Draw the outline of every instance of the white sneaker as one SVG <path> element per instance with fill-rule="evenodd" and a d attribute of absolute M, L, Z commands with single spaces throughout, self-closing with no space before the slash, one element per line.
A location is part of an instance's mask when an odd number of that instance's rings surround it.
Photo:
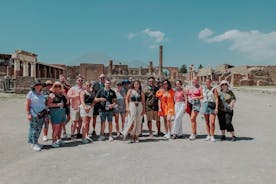
<path fill-rule="evenodd" d="M 114 140 L 112 136 L 109 136 L 109 141 L 113 141 Z"/>
<path fill-rule="evenodd" d="M 207 141 L 211 140 L 211 136 L 210 135 L 206 135 L 208 136 L 204 139 Z"/>
<path fill-rule="evenodd" d="M 51 145 L 53 148 L 59 148 L 60 146 L 60 145 L 57 141 L 55 142 Z"/>
<path fill-rule="evenodd" d="M 98 139 L 98 141 L 102 141 L 105 140 L 105 136 L 101 135 L 100 135 Z"/>
<path fill-rule="evenodd" d="M 43 136 L 42 140 L 43 142 L 47 142 L 48 140 L 47 136 Z"/>
<path fill-rule="evenodd" d="M 93 138 L 92 140 L 88 135 L 86 139 L 91 142 L 93 142 Z"/>
<path fill-rule="evenodd" d="M 164 135 L 164 138 L 169 139 L 171 138 L 171 135 L 168 133 Z"/>
<path fill-rule="evenodd" d="M 34 144 L 32 148 L 34 151 L 41 151 L 41 149 L 39 145 L 38 144 Z"/>
<path fill-rule="evenodd" d="M 191 140 L 195 140 L 196 139 L 196 135 L 195 134 L 191 134 L 189 138 Z"/>
<path fill-rule="evenodd" d="M 64 132 L 62 138 L 66 138 L 64 139 L 68 138 L 68 135 L 65 133 Z"/>
<path fill-rule="evenodd" d="M 64 141 L 60 139 L 59 139 L 55 142 L 59 144 L 64 144 Z"/>
<path fill-rule="evenodd" d="M 216 142 L 216 140 L 214 136 L 211 136 L 210 140 L 213 142 Z"/>

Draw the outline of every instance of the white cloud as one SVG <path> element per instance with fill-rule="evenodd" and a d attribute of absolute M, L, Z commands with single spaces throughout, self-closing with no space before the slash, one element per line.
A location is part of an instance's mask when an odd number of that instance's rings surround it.
<path fill-rule="evenodd" d="M 157 43 L 159 43 L 163 41 L 165 36 L 165 34 L 163 32 L 159 31 L 154 31 L 147 28 L 148 29 L 146 29 L 141 32 L 148 36 L 152 39 Z"/>
<path fill-rule="evenodd" d="M 138 35 L 134 33 L 129 33 L 127 36 L 128 39 L 130 40 L 136 37 Z"/>
<path fill-rule="evenodd" d="M 136 33 L 129 33 L 127 36 L 128 39 L 130 40 L 136 37 L 140 37 L 150 46 L 147 46 L 151 49 L 157 48 L 159 44 L 165 41 L 165 33 L 162 32 L 157 30 L 152 30 L 148 28 Z"/>
<path fill-rule="evenodd" d="M 215 43 L 227 41 L 230 43 L 230 50 L 237 51 L 243 54 L 253 60 L 258 60 L 260 61 L 265 60 L 269 61 L 276 62 L 276 31 L 275 31 L 268 33 L 264 33 L 257 30 L 247 31 L 233 30 L 229 30 L 222 34 L 216 36 L 210 37 L 210 34 L 208 34 L 204 33 L 209 36 L 204 36 L 203 32 L 207 32 L 203 30 L 210 30 L 208 29 L 204 29 L 199 33 L 198 37 L 203 40 L 209 43 Z"/>
<path fill-rule="evenodd" d="M 205 39 L 213 34 L 213 31 L 207 28 L 205 28 L 205 29 L 199 32 L 198 37 L 200 39 Z"/>

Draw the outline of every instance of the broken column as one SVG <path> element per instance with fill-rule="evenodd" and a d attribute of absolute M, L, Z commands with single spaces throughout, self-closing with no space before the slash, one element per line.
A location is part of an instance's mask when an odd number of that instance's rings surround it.
<path fill-rule="evenodd" d="M 159 50 L 159 76 L 162 76 L 163 72 L 162 73 L 163 69 L 163 47 L 164 46 L 160 45 Z"/>

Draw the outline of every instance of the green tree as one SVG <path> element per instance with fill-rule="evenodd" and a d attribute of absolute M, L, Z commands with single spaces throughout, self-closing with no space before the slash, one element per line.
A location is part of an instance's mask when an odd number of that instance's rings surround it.
<path fill-rule="evenodd" d="M 182 73 L 188 73 L 186 64 L 184 64 L 180 67 L 179 72 Z"/>
<path fill-rule="evenodd" d="M 202 69 L 203 67 L 203 65 L 201 63 L 198 68 L 198 69 Z"/>

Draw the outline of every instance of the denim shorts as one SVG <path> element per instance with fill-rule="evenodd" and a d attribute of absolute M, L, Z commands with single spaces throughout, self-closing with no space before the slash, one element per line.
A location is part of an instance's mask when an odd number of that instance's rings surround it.
<path fill-rule="evenodd" d="M 202 107 L 202 114 L 214 114 L 215 113 L 215 109 L 210 109 L 212 108 L 208 107 L 208 102 L 206 101 L 207 102 L 203 102 Z"/>
<path fill-rule="evenodd" d="M 66 115 L 65 108 L 50 108 L 50 119 L 52 124 L 60 124 L 66 122 Z"/>
<path fill-rule="evenodd" d="M 114 111 L 101 111 L 103 112 L 99 112 L 100 117 L 101 121 L 101 123 L 105 123 L 107 118 L 108 122 L 111 122 L 112 124 L 113 112 Z"/>

